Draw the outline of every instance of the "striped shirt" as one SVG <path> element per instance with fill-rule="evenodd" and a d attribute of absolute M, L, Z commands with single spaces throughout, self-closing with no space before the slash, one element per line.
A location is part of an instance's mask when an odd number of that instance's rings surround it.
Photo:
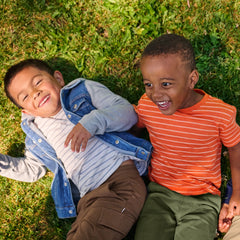
<path fill-rule="evenodd" d="M 149 173 L 150 180 L 155 182 L 181 194 L 186 195 L 198 195 L 207 193 L 220 194 L 219 189 L 221 182 L 221 169 L 220 164 L 222 143 L 227 147 L 231 147 L 240 142 L 240 128 L 235 120 L 236 114 L 236 108 L 223 102 L 222 100 L 213 97 L 200 90 L 195 90 L 204 96 L 200 102 L 191 107 L 178 110 L 172 115 L 166 115 L 162 114 L 156 105 L 144 94 L 141 98 L 136 109 L 139 119 L 138 126 L 147 128 L 154 149 L 153 151 Z"/>
<path fill-rule="evenodd" d="M 69 178 L 71 179 L 78 188 L 80 192 L 80 197 L 82 197 L 88 192 L 98 187 L 109 178 L 116 169 L 120 166 L 122 162 L 130 159 L 130 156 L 124 155 L 117 151 L 113 149 L 102 140 L 94 136 L 89 139 L 87 146 L 84 152 L 73 152 L 70 148 L 70 143 L 68 147 L 64 147 L 64 143 L 67 136 L 73 128 L 74 124 L 69 121 L 66 116 L 62 108 L 62 110 L 52 117 L 47 118 L 35 117 L 35 123 L 39 129 L 43 134 L 46 138 L 49 143 L 55 150 L 58 158 L 61 159 Z M 135 158 L 131 156 L 131 159 L 135 159 Z"/>

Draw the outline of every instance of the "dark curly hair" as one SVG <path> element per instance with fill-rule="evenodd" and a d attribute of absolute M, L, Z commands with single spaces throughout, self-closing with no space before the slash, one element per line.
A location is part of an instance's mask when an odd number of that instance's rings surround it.
<path fill-rule="evenodd" d="M 141 60 L 142 58 L 149 56 L 155 56 L 169 54 L 179 54 L 181 57 L 182 61 L 186 62 L 189 66 L 192 72 L 196 67 L 194 50 L 193 48 L 190 41 L 183 37 L 175 34 L 165 34 L 153 40 L 147 45 L 142 54 Z"/>
<path fill-rule="evenodd" d="M 20 108 L 21 108 L 13 98 L 9 92 L 9 85 L 10 85 L 13 78 L 20 72 L 26 68 L 31 67 L 33 67 L 43 71 L 45 71 L 51 75 L 52 77 L 54 73 L 54 71 L 45 61 L 37 59 L 26 59 L 10 67 L 7 71 L 4 78 L 4 89 L 7 96 L 14 104 Z"/>

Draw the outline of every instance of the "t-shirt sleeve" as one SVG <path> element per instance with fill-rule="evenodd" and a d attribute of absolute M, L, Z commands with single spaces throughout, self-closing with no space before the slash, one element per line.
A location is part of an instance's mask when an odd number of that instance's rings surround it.
<path fill-rule="evenodd" d="M 232 106 L 232 113 L 229 118 L 228 121 L 223 122 L 222 126 L 220 128 L 220 135 L 223 145 L 227 147 L 232 147 L 239 143 L 240 141 L 240 126 L 237 124 L 236 119 L 236 108 Z"/>
<path fill-rule="evenodd" d="M 143 121 L 143 117 L 141 111 L 141 99 L 140 99 L 137 106 L 135 105 L 133 105 L 134 109 L 137 114 L 138 118 L 138 120 L 136 124 L 137 127 L 140 128 L 145 128 L 145 125 Z"/>

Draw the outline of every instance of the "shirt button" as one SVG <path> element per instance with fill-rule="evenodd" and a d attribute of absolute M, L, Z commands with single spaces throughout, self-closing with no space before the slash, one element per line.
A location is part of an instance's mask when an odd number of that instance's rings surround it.
<path fill-rule="evenodd" d="M 115 143 L 118 144 L 119 144 L 119 140 L 116 140 Z"/>
<path fill-rule="evenodd" d="M 64 186 L 67 186 L 67 183 L 65 181 Z"/>
<path fill-rule="evenodd" d="M 68 114 L 68 118 L 71 118 L 71 116 L 72 115 Z"/>
<path fill-rule="evenodd" d="M 74 107 L 75 110 L 77 108 L 77 104 L 75 104 Z"/>
<path fill-rule="evenodd" d="M 42 141 L 42 139 L 38 139 L 38 142 L 41 143 Z"/>
<path fill-rule="evenodd" d="M 69 214 L 72 214 L 74 212 L 71 210 L 69 210 Z"/>
<path fill-rule="evenodd" d="M 144 151 L 140 152 L 144 155 L 145 155 L 145 152 Z"/>

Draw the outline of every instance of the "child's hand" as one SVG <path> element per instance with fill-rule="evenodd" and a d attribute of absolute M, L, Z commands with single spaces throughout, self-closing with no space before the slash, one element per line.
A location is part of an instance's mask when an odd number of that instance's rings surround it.
<path fill-rule="evenodd" d="M 230 219 L 232 219 L 234 216 L 239 215 L 240 215 L 240 192 L 235 192 L 233 191 L 228 207 L 228 212 L 226 217 Z"/>
<path fill-rule="evenodd" d="M 65 141 L 65 147 L 67 147 L 71 140 L 71 150 L 75 152 L 75 151 L 77 152 L 81 151 L 82 152 L 86 149 L 87 143 L 91 135 L 79 122 L 72 130 L 68 135 Z"/>
<path fill-rule="evenodd" d="M 231 225 L 232 221 L 232 219 L 228 218 L 227 217 L 229 205 L 227 204 L 223 204 L 223 205 L 220 212 L 219 216 L 219 220 L 218 227 L 219 231 L 223 233 L 228 231 Z"/>

